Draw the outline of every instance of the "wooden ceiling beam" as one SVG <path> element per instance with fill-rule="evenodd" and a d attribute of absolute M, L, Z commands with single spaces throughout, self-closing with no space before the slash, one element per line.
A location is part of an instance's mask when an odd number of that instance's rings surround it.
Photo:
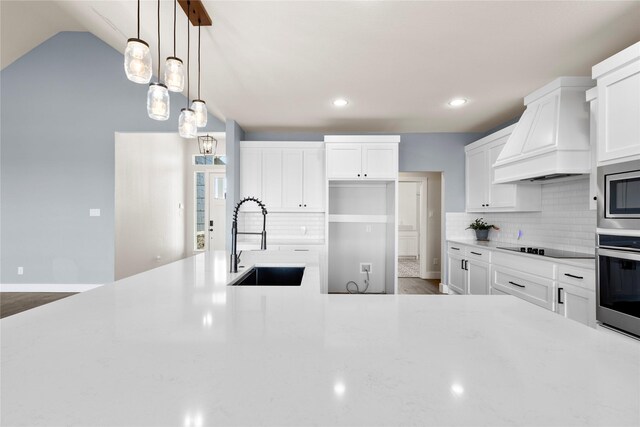
<path fill-rule="evenodd" d="M 205 8 L 202 0 L 190 0 L 190 10 L 188 10 L 187 0 L 178 0 L 178 2 L 185 13 L 189 18 L 190 21 L 193 26 L 212 26 L 212 21 Z"/>

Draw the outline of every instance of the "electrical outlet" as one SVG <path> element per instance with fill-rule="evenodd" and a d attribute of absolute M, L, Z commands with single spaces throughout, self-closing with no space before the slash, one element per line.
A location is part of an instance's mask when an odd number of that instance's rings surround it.
<path fill-rule="evenodd" d="M 365 273 L 367 272 L 371 273 L 372 269 L 372 264 L 370 263 L 360 263 L 360 271 L 361 273 Z"/>
<path fill-rule="evenodd" d="M 366 232 L 369 233 L 373 230 L 372 229 L 371 225 L 367 224 L 365 228 Z"/>
<path fill-rule="evenodd" d="M 24 271 L 24 270 L 22 266 L 21 266 L 17 268 L 17 274 L 19 275 L 23 275 Z"/>
<path fill-rule="evenodd" d="M 439 259 L 437 258 L 433 258 L 433 265 L 438 265 L 439 263 Z"/>

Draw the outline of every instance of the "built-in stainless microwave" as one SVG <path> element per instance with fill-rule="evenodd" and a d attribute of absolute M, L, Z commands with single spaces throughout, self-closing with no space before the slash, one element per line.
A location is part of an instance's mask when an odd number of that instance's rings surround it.
<path fill-rule="evenodd" d="M 640 161 L 632 161 L 598 168 L 598 228 L 640 230 Z"/>

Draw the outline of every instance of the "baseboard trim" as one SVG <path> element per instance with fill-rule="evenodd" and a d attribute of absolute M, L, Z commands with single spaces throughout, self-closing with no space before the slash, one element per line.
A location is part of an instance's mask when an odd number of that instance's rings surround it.
<path fill-rule="evenodd" d="M 439 271 L 428 271 L 424 277 L 420 277 L 423 279 L 429 279 L 440 280 L 441 276 L 441 275 Z"/>
<path fill-rule="evenodd" d="M 24 284 L 0 284 L 0 292 L 83 292 L 102 286 L 102 284 Z"/>

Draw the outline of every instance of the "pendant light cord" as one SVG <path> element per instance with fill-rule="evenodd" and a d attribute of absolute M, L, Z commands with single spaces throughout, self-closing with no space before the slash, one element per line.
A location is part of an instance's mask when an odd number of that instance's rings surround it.
<path fill-rule="evenodd" d="M 189 17 L 190 11 L 190 0 L 188 0 L 187 3 L 187 32 L 188 36 L 187 38 L 188 42 L 187 65 L 187 108 L 190 108 L 189 104 L 190 88 L 190 30 L 189 25 L 190 21 Z"/>
<path fill-rule="evenodd" d="M 198 22 L 198 97 L 199 101 L 201 99 L 200 94 L 200 82 L 201 76 L 200 78 L 201 62 L 201 22 L 199 17 Z"/>
<path fill-rule="evenodd" d="M 173 28 L 173 56 L 176 57 L 177 57 L 176 52 L 176 16 L 177 0 L 174 0 L 174 9 Z"/>
<path fill-rule="evenodd" d="M 160 20 L 160 0 L 158 0 L 157 9 L 157 24 L 158 46 L 158 67 L 157 80 L 159 84 L 160 82 L 161 60 L 161 41 Z"/>
<path fill-rule="evenodd" d="M 137 38 L 140 39 L 140 0 L 138 0 L 137 5 Z"/>

